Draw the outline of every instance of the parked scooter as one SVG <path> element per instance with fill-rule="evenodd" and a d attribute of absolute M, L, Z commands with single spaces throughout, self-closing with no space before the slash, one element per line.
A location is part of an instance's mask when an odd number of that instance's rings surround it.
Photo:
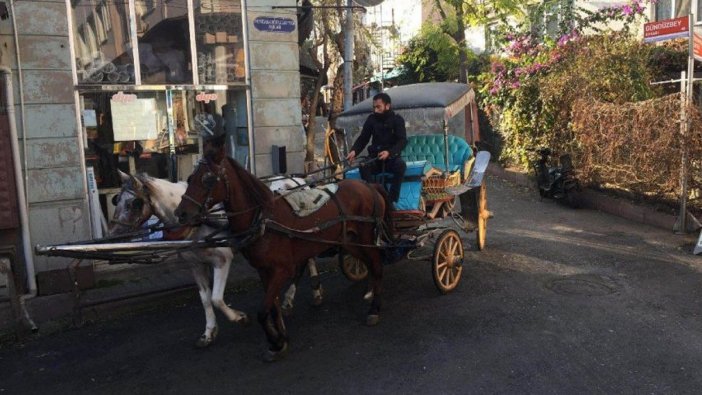
<path fill-rule="evenodd" d="M 562 201 L 573 208 L 578 208 L 581 204 L 580 197 L 581 187 L 575 175 L 570 154 L 564 154 L 559 157 L 559 166 L 550 166 L 549 159 L 553 151 L 546 147 L 531 148 L 530 151 L 535 152 L 539 155 L 539 159 L 531 162 L 536 176 L 538 190 L 541 197 Z"/>

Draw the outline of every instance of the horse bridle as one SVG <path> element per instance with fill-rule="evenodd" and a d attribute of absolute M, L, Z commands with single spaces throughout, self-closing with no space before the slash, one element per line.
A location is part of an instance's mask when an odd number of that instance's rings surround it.
<path fill-rule="evenodd" d="M 220 166 L 220 171 L 217 173 L 212 170 L 207 160 L 200 160 L 198 164 L 206 166 L 207 172 L 202 176 L 202 180 L 209 175 L 215 176 L 216 178 L 213 182 L 209 183 L 202 182 L 206 189 L 206 197 L 203 203 L 199 202 L 187 194 L 188 193 L 183 194 L 182 199 L 189 201 L 197 207 L 201 216 L 202 217 L 206 217 L 207 212 L 211 209 L 209 207 L 211 204 L 213 199 L 211 195 L 215 185 L 219 182 L 223 180 L 225 184 L 226 196 L 224 202 L 228 202 L 230 197 L 229 182 L 223 167 Z"/>
<path fill-rule="evenodd" d="M 139 214 L 135 220 L 130 223 L 117 220 L 113 219 L 109 220 L 110 224 L 115 224 L 127 227 L 130 229 L 135 229 L 143 223 L 143 217 L 144 219 L 143 210 L 143 205 L 140 210 Z M 141 198 L 144 203 L 148 200 L 148 196 L 142 196 L 138 193 L 132 190 L 123 188 L 122 189 L 119 194 L 114 197 L 119 197 L 118 201 L 121 200 L 124 193 L 128 193 L 134 197 L 134 199 Z M 128 210 L 132 211 L 132 207 L 128 207 Z"/>

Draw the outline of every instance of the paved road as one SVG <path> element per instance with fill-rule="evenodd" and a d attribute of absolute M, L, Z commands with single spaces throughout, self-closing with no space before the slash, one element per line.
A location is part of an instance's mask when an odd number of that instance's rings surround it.
<path fill-rule="evenodd" d="M 363 325 L 367 306 L 361 301 L 364 285 L 351 284 L 335 269 L 321 275 L 327 292 L 323 307 L 311 308 L 309 292 L 301 292 L 294 316 L 288 322 L 292 350 L 286 359 L 270 365 L 260 361 L 265 341 L 258 326 L 243 327 L 223 322 L 217 343 L 205 351 L 192 347 L 204 324 L 201 309 L 194 295 L 114 319 L 31 340 L 23 346 L 4 346 L 0 351 L 0 393 L 322 393 L 693 393 L 702 389 L 702 258 L 689 255 L 690 240 L 593 211 L 570 209 L 534 198 L 534 193 L 491 179 L 489 203 L 496 216 L 489 224 L 488 251 L 468 253 L 469 262 L 458 290 L 449 295 L 440 296 L 434 287 L 428 262 L 404 262 L 387 267 L 385 304 L 380 325 L 370 329 Z M 253 314 L 263 293 L 256 288 L 228 295 L 227 302 Z"/>

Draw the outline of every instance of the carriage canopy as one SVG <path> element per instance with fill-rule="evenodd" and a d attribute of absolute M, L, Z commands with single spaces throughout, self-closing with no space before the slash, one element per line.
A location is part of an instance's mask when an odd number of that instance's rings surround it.
<path fill-rule="evenodd" d="M 388 89 L 386 93 L 392 98 L 392 109 L 405 119 L 408 135 L 427 134 L 437 134 L 443 132 L 444 121 L 448 124 L 449 133 L 465 138 L 469 141 L 474 141 L 473 136 L 477 136 L 477 110 L 474 91 L 467 84 L 448 82 L 423 83 L 399 86 Z M 356 105 L 341 114 L 337 120 L 337 127 L 347 129 L 353 135 L 358 134 L 368 116 L 373 110 L 371 97 Z M 467 117 L 465 111 L 469 111 Z"/>

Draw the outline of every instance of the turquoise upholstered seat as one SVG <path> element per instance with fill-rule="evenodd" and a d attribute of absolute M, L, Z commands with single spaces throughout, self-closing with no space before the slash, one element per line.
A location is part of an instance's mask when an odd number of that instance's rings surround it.
<path fill-rule="evenodd" d="M 446 166 L 444 158 L 444 134 L 435 134 L 431 135 L 416 135 L 408 137 L 408 143 L 401 155 L 408 165 L 401 188 L 400 196 L 396 206 L 397 210 L 418 210 L 422 189 L 422 176 L 432 167 L 446 171 Z M 463 174 L 464 168 L 464 163 L 474 155 L 470 146 L 463 139 L 449 134 L 448 138 L 449 152 L 449 171 L 461 171 L 462 180 L 467 176 Z M 359 169 L 354 169 L 346 172 L 345 177 L 349 179 L 361 179 Z M 387 183 L 391 175 L 385 174 Z"/>
<path fill-rule="evenodd" d="M 397 210 L 418 210 L 422 188 L 422 176 L 432 167 L 426 160 L 407 162 L 407 167 L 401 188 L 400 196 L 395 206 Z M 354 169 L 346 172 L 345 178 L 350 179 L 361 179 L 359 169 Z M 389 179 L 393 176 L 386 172 L 386 190 L 389 189 Z"/>
<path fill-rule="evenodd" d="M 464 163 L 473 156 L 473 152 L 471 148 L 465 140 L 459 137 L 452 135 L 448 135 L 449 167 L 447 170 L 444 155 L 444 134 L 431 134 L 429 135 L 414 135 L 408 137 L 408 143 L 401 155 L 406 161 L 414 161 L 427 160 L 434 167 L 446 171 L 462 171 L 462 180 L 467 176 L 463 174 L 464 168 Z"/>

